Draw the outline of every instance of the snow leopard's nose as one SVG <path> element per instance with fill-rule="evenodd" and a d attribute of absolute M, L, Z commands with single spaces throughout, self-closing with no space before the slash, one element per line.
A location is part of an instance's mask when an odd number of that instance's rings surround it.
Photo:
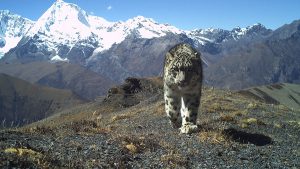
<path fill-rule="evenodd" d="M 183 71 L 179 71 L 178 76 L 179 77 L 177 77 L 179 81 L 183 81 L 185 76 L 185 75 Z"/>
<path fill-rule="evenodd" d="M 180 84 L 184 84 L 186 81 L 186 77 L 184 72 L 180 71 L 177 76 L 176 79 L 179 85 Z"/>

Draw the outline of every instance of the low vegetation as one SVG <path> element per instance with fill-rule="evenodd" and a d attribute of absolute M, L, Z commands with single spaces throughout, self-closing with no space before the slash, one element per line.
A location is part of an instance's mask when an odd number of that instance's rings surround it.
<path fill-rule="evenodd" d="M 239 168 L 248 167 L 252 168 L 269 167 L 273 168 L 290 167 L 299 167 L 299 123 L 300 115 L 298 111 L 294 111 L 283 106 L 270 104 L 258 101 L 251 96 L 224 90 L 215 89 L 204 87 L 198 118 L 199 131 L 190 135 L 179 134 L 178 130 L 172 128 L 164 112 L 164 103 L 162 98 L 160 78 L 138 80 L 141 88 L 132 93 L 129 103 L 122 94 L 108 96 L 103 102 L 98 102 L 82 105 L 66 110 L 49 118 L 18 129 L 1 131 L 0 138 L 0 165 L 11 167 L 43 167 L 48 165 L 60 168 L 66 167 L 93 168 L 195 168 L 222 168 L 226 167 Z M 123 93 L 123 85 L 115 90 Z M 147 86 L 147 81 L 153 88 Z M 20 150 L 22 155 L 27 158 L 20 157 Z"/>

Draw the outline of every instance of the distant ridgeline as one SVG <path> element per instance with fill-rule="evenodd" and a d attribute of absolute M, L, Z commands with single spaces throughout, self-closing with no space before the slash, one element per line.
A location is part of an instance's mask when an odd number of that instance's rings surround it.
<path fill-rule="evenodd" d="M 239 92 L 253 97 L 264 102 L 272 104 L 281 104 L 291 109 L 300 110 L 300 85 L 296 84 L 280 83 L 281 84 L 270 85 L 257 87 L 246 89 Z"/>
<path fill-rule="evenodd" d="M 23 80 L 18 79 L 4 74 L 0 74 L 0 119 L 1 127 L 10 127 L 19 126 L 33 122 L 47 117 L 53 114 L 57 110 L 81 103 L 84 103 L 79 97 L 75 95 L 70 91 L 40 86 L 31 84 Z"/>

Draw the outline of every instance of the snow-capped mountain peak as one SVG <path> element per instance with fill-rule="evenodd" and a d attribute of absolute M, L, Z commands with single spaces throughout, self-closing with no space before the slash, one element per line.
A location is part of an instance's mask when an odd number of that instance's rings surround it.
<path fill-rule="evenodd" d="M 147 39 L 151 38 L 164 36 L 168 33 L 179 34 L 183 33 L 183 31 L 176 28 L 176 27 L 168 25 L 169 24 L 160 24 L 151 18 L 146 18 L 142 16 L 138 16 L 128 20 L 124 23 L 125 25 L 125 29 L 133 30 L 137 32 L 140 38 L 147 38 Z"/>
<path fill-rule="evenodd" d="M 135 17 L 124 22 L 123 21 L 115 22 L 110 22 L 101 17 L 91 16 L 86 12 L 76 5 L 71 3 L 67 3 L 61 0 L 58 0 L 43 14 L 25 36 L 32 37 L 38 37 L 39 47 L 46 46 L 49 51 L 58 51 L 59 46 L 68 46 L 69 49 L 79 42 L 86 42 L 89 44 L 91 43 L 86 41 L 92 40 L 93 47 L 97 48 L 96 52 L 97 52 L 109 49 L 113 44 L 117 44 L 121 42 L 129 35 L 135 34 L 134 35 L 139 38 L 155 38 L 164 36 L 168 33 L 180 34 L 184 32 L 175 27 L 165 24 L 160 24 L 154 21 L 153 19 L 140 16 Z"/>
<path fill-rule="evenodd" d="M 254 24 L 250 26 L 247 27 L 247 29 L 267 29 L 265 26 L 260 23 L 255 23 L 257 24 Z"/>
<path fill-rule="evenodd" d="M 198 29 L 191 31 L 186 31 L 186 34 L 191 38 L 195 40 L 198 44 L 203 45 L 208 42 L 213 43 L 221 43 L 230 40 L 238 40 L 245 37 L 257 36 L 258 35 L 267 35 L 269 34 L 271 30 L 266 28 L 266 27 L 261 24 L 258 23 L 251 26 L 248 26 L 244 28 L 239 27 L 239 26 L 232 29 L 233 30 L 215 29 L 211 28 L 205 29 Z"/>
<path fill-rule="evenodd" d="M 144 16 L 138 15 L 140 16 L 137 16 L 131 19 L 128 19 L 127 23 L 128 22 L 140 22 L 138 23 L 147 22 L 157 23 L 151 18 L 145 18 Z"/>
<path fill-rule="evenodd" d="M 155 21 L 151 18 L 147 18 L 142 16 L 138 16 L 123 22 L 124 21 L 114 22 L 109 22 L 105 20 L 102 18 L 97 18 L 101 21 L 100 22 L 93 25 L 93 27 L 97 27 L 100 28 L 95 30 L 95 34 L 102 38 L 101 39 L 100 41 L 102 45 L 94 52 L 99 52 L 110 48 L 113 44 L 117 44 L 123 41 L 127 36 L 132 35 L 136 36 L 138 38 L 143 38 L 148 39 L 160 37 L 164 36 L 168 33 L 179 34 L 184 32 L 180 30 L 173 26 L 171 26 L 167 24 L 160 24 Z"/>
<path fill-rule="evenodd" d="M 73 35 L 76 34 L 79 36 L 75 38 L 80 38 L 87 37 L 91 34 L 89 21 L 87 13 L 75 4 L 67 3 L 61 0 L 58 0 L 40 17 L 36 23 L 30 30 L 30 35 L 32 36 L 39 32 L 48 35 L 54 35 L 58 38 L 66 38 L 65 35 L 69 38 L 74 38 Z"/>
<path fill-rule="evenodd" d="M 34 23 L 34 22 L 26 18 L 24 18 L 19 15 L 14 14 L 7 10 L 0 10 L 0 58 L 12 48 L 16 46 L 21 39 L 28 30 Z"/>
<path fill-rule="evenodd" d="M 239 36 L 242 36 L 248 34 L 263 32 L 268 30 L 265 26 L 259 23 L 255 23 L 257 24 L 254 24 L 250 26 L 248 26 L 244 28 L 240 28 L 239 26 L 233 29 L 231 32 L 235 33 Z"/>

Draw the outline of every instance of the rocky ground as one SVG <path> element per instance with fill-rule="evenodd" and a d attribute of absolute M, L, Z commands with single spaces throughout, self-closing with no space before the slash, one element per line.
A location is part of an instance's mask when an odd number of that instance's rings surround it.
<path fill-rule="evenodd" d="M 160 78 L 140 79 L 130 78 L 124 84 L 111 89 L 106 97 L 95 102 L 77 106 L 72 109 L 65 110 L 59 114 L 39 122 L 21 128 L 0 130 L 0 168 L 296 168 L 300 168 L 300 110 L 292 110 L 281 105 L 266 104 L 239 93 L 204 87 L 198 119 L 199 130 L 191 135 L 179 134 L 178 130 L 172 129 L 164 112 L 164 103 L 162 99 L 162 84 Z"/>

